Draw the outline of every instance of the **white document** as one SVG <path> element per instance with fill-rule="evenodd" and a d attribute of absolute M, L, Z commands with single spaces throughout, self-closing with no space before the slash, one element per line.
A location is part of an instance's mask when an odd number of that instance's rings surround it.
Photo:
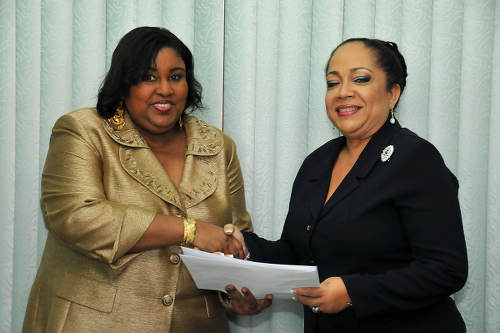
<path fill-rule="evenodd" d="M 316 266 L 290 265 L 282 265 L 262 263 L 249 261 L 182 247 L 183 253 L 179 255 L 190 272 L 193 279 L 199 289 L 203 289 L 225 291 L 224 287 L 229 284 L 233 284 L 240 292 L 242 287 L 247 287 L 258 300 L 264 298 L 266 294 L 272 294 L 276 298 L 287 298 L 291 299 L 292 295 L 291 289 L 298 287 L 319 287 L 319 278 Z"/>

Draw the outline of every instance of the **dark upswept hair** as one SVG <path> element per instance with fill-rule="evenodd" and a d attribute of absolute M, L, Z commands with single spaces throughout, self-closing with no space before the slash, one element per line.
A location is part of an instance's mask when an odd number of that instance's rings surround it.
<path fill-rule="evenodd" d="M 339 44 L 331 53 L 325 68 L 325 75 L 327 74 L 330 61 L 337 49 L 345 44 L 353 42 L 361 42 L 368 48 L 375 52 L 377 59 L 377 65 L 385 72 L 387 79 L 387 92 L 392 88 L 394 84 L 398 84 L 400 87 L 400 96 L 401 96 L 406 85 L 407 69 L 405 60 L 398 48 L 396 43 L 378 39 L 364 38 L 350 38 Z M 399 102 L 399 98 L 394 107 L 395 108 Z"/>
<path fill-rule="evenodd" d="M 100 116 L 104 118 L 109 118 L 115 114 L 115 110 L 129 93 L 130 87 L 141 82 L 155 62 L 158 52 L 165 47 L 173 49 L 184 62 L 186 69 L 186 79 L 188 87 L 188 92 L 184 112 L 189 109 L 192 110 L 203 107 L 201 100 L 202 90 L 202 86 L 196 79 L 194 75 L 194 65 L 192 53 L 182 41 L 167 29 L 158 27 L 139 27 L 130 31 L 121 38 L 113 53 L 110 67 L 105 77 L 99 90 L 96 107 Z"/>

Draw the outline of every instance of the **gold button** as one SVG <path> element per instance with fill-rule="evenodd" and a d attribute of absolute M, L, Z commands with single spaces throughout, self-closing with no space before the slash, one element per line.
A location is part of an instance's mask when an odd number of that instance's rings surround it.
<path fill-rule="evenodd" d="M 162 302 L 164 306 L 168 306 L 172 305 L 173 301 L 173 299 L 170 295 L 166 295 L 162 297 Z"/>
<path fill-rule="evenodd" d="M 307 225 L 306 228 L 307 231 L 310 231 L 312 227 L 310 226 L 312 225 Z"/>
<path fill-rule="evenodd" d="M 179 255 L 175 254 L 171 254 L 169 259 L 172 264 L 178 264 L 180 262 L 180 258 Z"/>

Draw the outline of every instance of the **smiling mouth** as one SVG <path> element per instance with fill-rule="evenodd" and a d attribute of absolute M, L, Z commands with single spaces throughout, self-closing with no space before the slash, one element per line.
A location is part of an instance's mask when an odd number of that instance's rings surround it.
<path fill-rule="evenodd" d="M 358 106 L 351 106 L 349 107 L 340 107 L 336 108 L 336 112 L 341 116 L 348 116 L 356 113 L 362 108 Z"/>
<path fill-rule="evenodd" d="M 156 110 L 161 112 L 165 112 L 169 111 L 172 107 L 172 104 L 168 103 L 155 103 L 157 104 L 153 104 L 153 106 Z"/>

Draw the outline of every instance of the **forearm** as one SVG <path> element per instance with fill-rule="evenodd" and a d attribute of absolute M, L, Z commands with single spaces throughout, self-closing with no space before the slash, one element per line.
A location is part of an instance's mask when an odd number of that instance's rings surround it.
<path fill-rule="evenodd" d="M 139 240 L 129 251 L 129 253 L 134 253 L 153 249 L 181 243 L 184 237 L 184 226 L 183 219 L 179 217 L 157 214 L 147 230 Z"/>
<path fill-rule="evenodd" d="M 285 264 L 296 264 L 296 257 L 289 243 L 281 239 L 276 241 L 270 241 L 260 237 L 254 233 L 248 232 L 243 232 L 244 239 L 251 256 L 251 260 L 261 262 Z"/>
<path fill-rule="evenodd" d="M 411 310 L 418 310 L 442 300 L 458 290 L 464 285 L 466 278 L 466 272 L 456 271 L 452 273 L 445 270 L 418 262 L 414 262 L 407 267 L 392 270 L 379 274 L 355 274 L 342 276 L 358 317 L 364 317 L 379 314 L 390 313 L 394 311 Z"/>

